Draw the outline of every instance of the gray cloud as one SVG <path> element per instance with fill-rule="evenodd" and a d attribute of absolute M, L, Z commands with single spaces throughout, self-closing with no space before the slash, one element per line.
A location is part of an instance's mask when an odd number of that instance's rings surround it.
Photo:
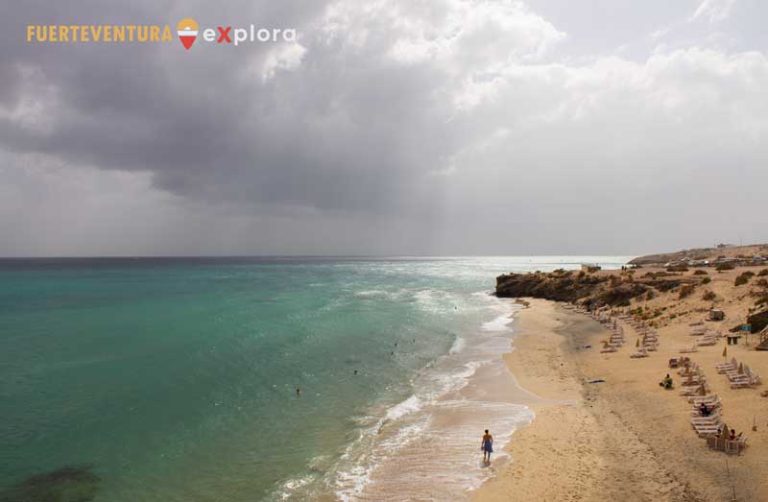
<path fill-rule="evenodd" d="M 76 8 L 34 2 L 2 7 L 0 39 L 0 137 L 5 195 L 0 201 L 1 254 L 390 253 L 405 254 L 635 252 L 728 239 L 767 240 L 762 190 L 766 180 L 768 112 L 768 64 L 760 44 L 760 32 L 746 20 L 759 17 L 761 5 L 747 2 L 597 2 L 589 11 L 562 0 L 533 0 L 529 2 L 443 0 L 438 2 L 268 1 L 227 3 L 225 8 L 157 2 L 109 5 L 81 0 Z M 33 45 L 22 42 L 26 23 L 169 22 L 191 15 L 206 25 L 252 23 L 299 29 L 298 44 L 256 44 L 231 47 L 197 44 L 188 54 L 178 46 Z M 607 10 L 615 15 L 594 19 Z"/>

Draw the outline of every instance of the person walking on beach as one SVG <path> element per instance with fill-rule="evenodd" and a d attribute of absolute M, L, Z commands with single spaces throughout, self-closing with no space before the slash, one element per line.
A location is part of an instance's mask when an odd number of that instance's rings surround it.
<path fill-rule="evenodd" d="M 483 460 L 485 464 L 490 464 L 491 453 L 494 451 L 492 446 L 493 442 L 493 437 L 486 428 L 484 435 L 482 436 L 481 449 L 483 452 Z"/>

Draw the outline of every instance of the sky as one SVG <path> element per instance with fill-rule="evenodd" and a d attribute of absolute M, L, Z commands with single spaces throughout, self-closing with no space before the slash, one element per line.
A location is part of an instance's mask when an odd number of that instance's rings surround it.
<path fill-rule="evenodd" d="M 725 243 L 768 242 L 768 3 L 761 0 L 363 0 L 255 0 L 226 2 L 150 0 L 127 1 L 77 0 L 64 2 L 0 1 L 0 256 L 297 255 L 632 255 Z M 191 16 L 203 26 L 251 26 L 296 30 L 296 39 L 235 45 L 197 42 L 188 52 L 179 44 L 47 44 L 26 42 L 28 24 L 170 24 Z"/>

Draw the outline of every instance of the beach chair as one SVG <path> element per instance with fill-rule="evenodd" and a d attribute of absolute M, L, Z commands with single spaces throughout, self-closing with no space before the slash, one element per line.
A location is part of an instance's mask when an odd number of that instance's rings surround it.
<path fill-rule="evenodd" d="M 685 387 L 698 386 L 706 382 L 706 378 L 702 375 L 698 374 L 690 374 L 681 382 L 681 386 Z"/>
<path fill-rule="evenodd" d="M 716 393 L 711 395 L 705 395 L 690 397 L 689 402 L 694 406 L 700 405 L 701 403 L 708 404 L 720 401 L 719 397 Z"/>
<path fill-rule="evenodd" d="M 689 362 L 688 364 L 684 364 L 682 368 L 678 371 L 678 375 L 685 377 L 699 372 L 699 368 L 697 364 L 693 362 Z"/>
<path fill-rule="evenodd" d="M 720 409 L 722 405 L 718 400 L 717 402 L 705 403 L 710 410 L 710 415 L 706 416 L 711 416 L 715 411 Z M 705 416 L 701 415 L 701 412 L 699 408 L 700 405 L 693 405 L 691 409 L 690 416 L 694 418 L 700 417 L 705 418 Z"/>
<path fill-rule="evenodd" d="M 630 358 L 644 358 L 649 356 L 645 347 L 641 347 L 638 351 L 630 355 Z"/>
<path fill-rule="evenodd" d="M 674 358 L 670 358 L 668 362 L 668 367 L 674 369 L 676 369 L 687 364 L 690 364 L 690 359 L 687 357 L 678 357 Z"/>
<path fill-rule="evenodd" d="M 693 427 L 699 437 L 706 438 L 711 436 L 715 436 L 724 428 L 724 424 L 721 422 L 717 423 L 707 424 L 694 424 Z"/>
<path fill-rule="evenodd" d="M 726 371 L 725 374 L 731 382 L 745 378 L 743 377 L 748 377 L 748 372 L 747 374 L 748 368 L 741 362 L 736 369 Z"/>
<path fill-rule="evenodd" d="M 700 397 L 705 396 L 711 391 L 705 382 L 700 385 L 696 387 L 690 387 L 686 388 L 680 392 L 680 396 L 693 397 L 699 396 Z"/>
<path fill-rule="evenodd" d="M 700 396 L 706 399 L 698 399 L 694 401 L 690 400 L 689 401 L 691 404 L 691 411 L 698 411 L 701 404 L 707 405 L 710 409 L 714 409 L 722 406 L 722 402 L 715 394 L 714 397 L 710 396 Z"/>
<path fill-rule="evenodd" d="M 735 440 L 725 440 L 725 444 L 724 451 L 728 454 L 735 454 L 739 455 L 746 448 L 747 436 L 742 433 L 740 433 Z"/>
<path fill-rule="evenodd" d="M 743 368 L 743 373 L 735 373 L 729 374 L 729 379 L 731 388 L 749 388 L 760 383 L 760 379 L 758 375 L 752 372 L 750 368 L 746 364 Z"/>
<path fill-rule="evenodd" d="M 757 385 L 761 384 L 761 380 L 758 374 L 752 370 L 749 366 L 745 365 L 744 368 L 744 373 L 748 378 L 751 384 L 753 385 Z"/>
<path fill-rule="evenodd" d="M 729 362 L 716 364 L 716 370 L 719 374 L 723 374 L 729 371 L 737 370 L 738 364 L 734 356 Z"/>
<path fill-rule="evenodd" d="M 718 409 L 709 416 L 705 417 L 693 417 L 689 420 L 694 428 L 698 426 L 704 427 L 712 425 L 718 425 L 722 423 L 722 418 L 720 414 L 720 410 Z"/>
<path fill-rule="evenodd" d="M 694 353 L 698 351 L 697 346 L 694 342 L 694 345 L 690 348 L 684 348 L 679 350 L 679 353 Z"/>
<path fill-rule="evenodd" d="M 726 447 L 727 439 L 718 435 L 714 434 L 707 437 L 707 443 L 710 449 L 713 449 L 719 451 L 726 451 Z"/>

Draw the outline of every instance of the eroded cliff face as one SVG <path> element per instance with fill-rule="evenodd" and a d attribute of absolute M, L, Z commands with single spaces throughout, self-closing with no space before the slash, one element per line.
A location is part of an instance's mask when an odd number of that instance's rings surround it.
<path fill-rule="evenodd" d="M 602 283 L 609 279 L 591 275 L 584 275 L 580 276 L 574 273 L 538 273 L 508 274 L 497 277 L 496 292 L 497 297 L 532 297 L 558 301 L 575 302 L 594 293 Z"/>
<path fill-rule="evenodd" d="M 575 303 L 582 303 L 592 307 L 607 306 L 628 306 L 632 299 L 680 288 L 688 284 L 698 284 L 700 280 L 679 277 L 664 273 L 646 275 L 637 279 L 633 271 L 617 271 L 599 272 L 594 274 L 560 270 L 548 273 L 507 274 L 497 277 L 496 297 L 530 297 Z"/>

